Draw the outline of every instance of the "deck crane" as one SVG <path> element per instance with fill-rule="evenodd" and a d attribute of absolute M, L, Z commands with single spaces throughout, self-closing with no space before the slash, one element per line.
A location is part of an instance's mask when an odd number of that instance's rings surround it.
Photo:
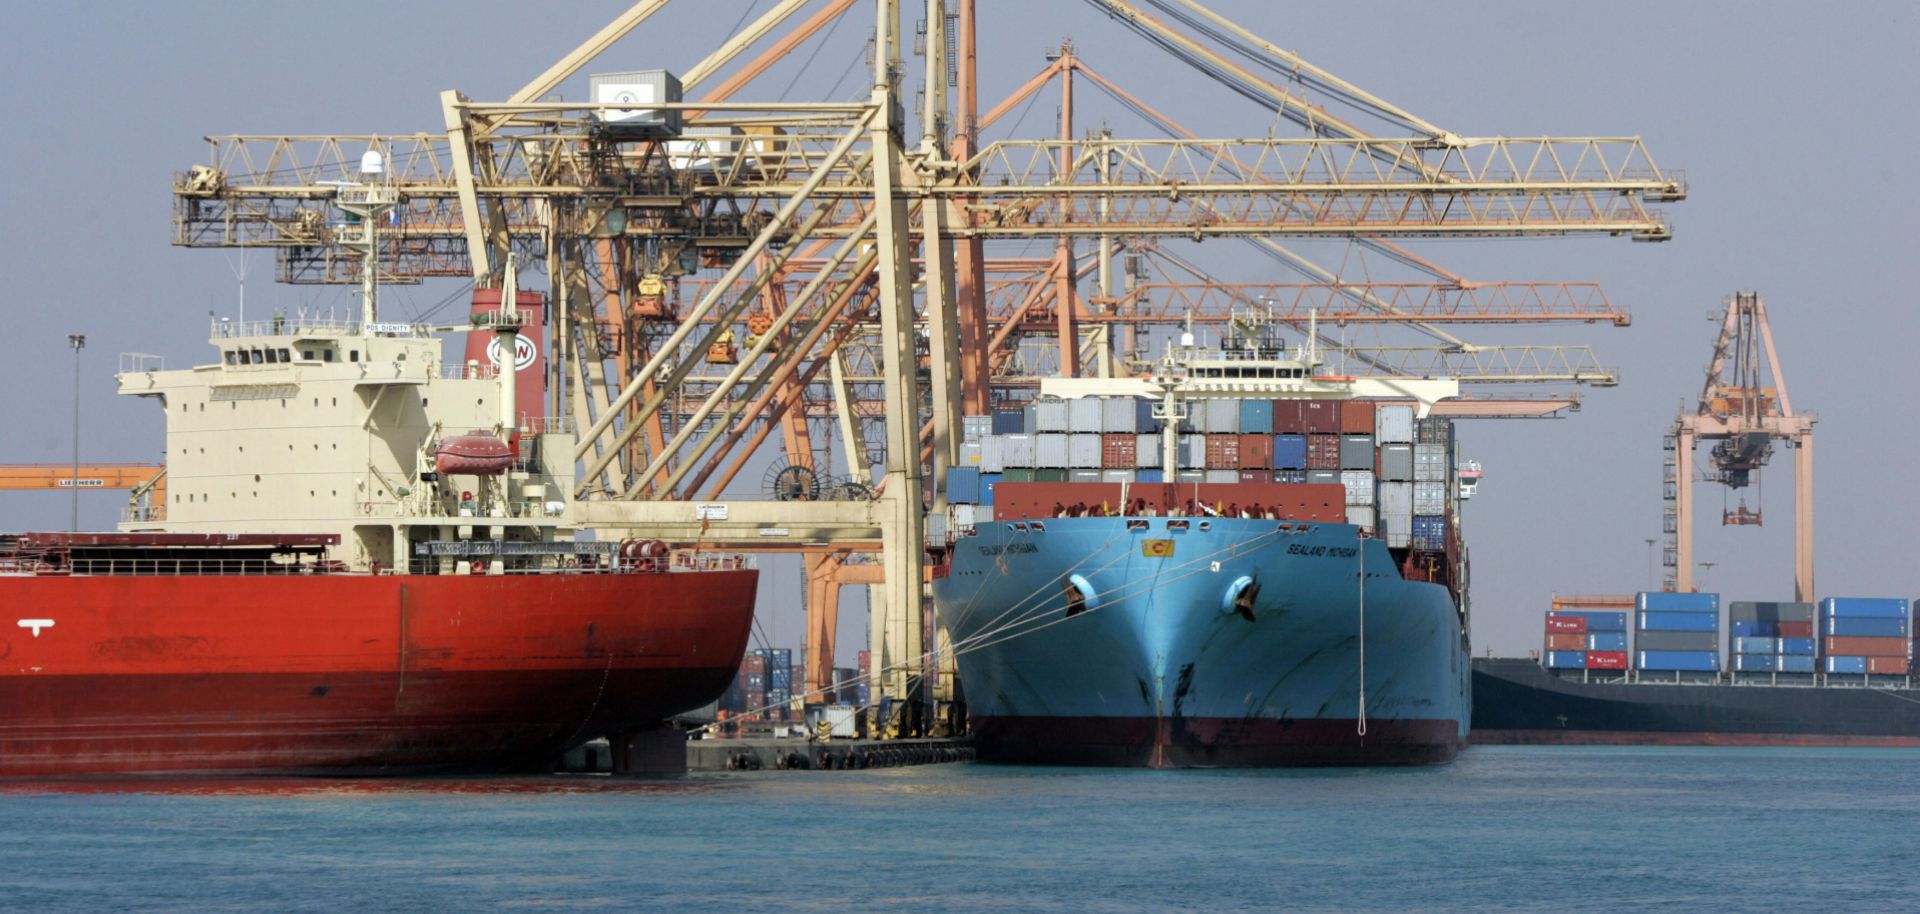
<path fill-rule="evenodd" d="M 1794 598 L 1805 603 L 1814 600 L 1812 527 L 1813 523 L 1813 428 L 1818 416 L 1793 411 L 1762 298 L 1755 292 L 1739 292 L 1728 301 L 1695 409 L 1678 416 L 1665 438 L 1664 476 L 1667 589 L 1680 592 L 1693 591 L 1693 466 L 1695 447 L 1702 441 L 1714 441 L 1701 481 L 1716 483 L 1735 493 L 1757 486 L 1761 469 L 1769 463 L 1775 442 L 1783 442 L 1794 451 Z M 1746 507 L 1744 497 L 1734 509 L 1723 509 L 1722 525 L 1751 526 L 1762 523 L 1763 511 Z"/>

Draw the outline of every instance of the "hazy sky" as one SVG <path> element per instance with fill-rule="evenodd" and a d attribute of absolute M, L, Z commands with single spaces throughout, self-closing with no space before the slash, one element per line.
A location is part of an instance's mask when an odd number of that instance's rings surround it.
<path fill-rule="evenodd" d="M 1634 315 L 1634 325 L 1468 333 L 1480 341 L 1590 342 L 1624 380 L 1619 389 L 1587 391 L 1585 408 L 1565 421 L 1472 422 L 1461 433 L 1466 453 L 1484 463 L 1488 479 L 1466 511 L 1475 560 L 1476 649 L 1512 653 L 1538 646 L 1539 614 L 1554 593 L 1631 592 L 1649 583 L 1647 537 L 1660 537 L 1660 438 L 1679 404 L 1696 396 L 1715 327 L 1706 320 L 1734 290 L 1759 290 L 1768 302 L 1796 408 L 1817 413 L 1817 578 L 1821 595 L 1916 595 L 1920 590 L 1907 542 L 1920 501 L 1914 466 L 1920 433 L 1905 413 L 1920 377 L 1910 353 L 1920 338 L 1904 321 L 1917 280 L 1913 216 L 1920 180 L 1902 158 L 1920 146 L 1920 122 L 1898 116 L 1920 87 L 1916 7 L 1900 3 L 1803 4 L 1740 2 L 1545 4 L 1535 2 L 1306 4 L 1221 0 L 1216 7 L 1257 33 L 1462 136 L 1641 135 L 1661 167 L 1685 170 L 1692 197 L 1667 207 L 1677 239 L 1655 246 L 1614 239 L 1413 243 L 1414 249 L 1475 280 L 1597 280 Z M 157 460 L 162 447 L 159 410 L 112 394 L 117 353 L 157 352 L 175 367 L 206 360 L 206 313 L 232 314 L 241 263 L 247 264 L 249 310 L 349 302 L 343 290 L 274 286 L 272 257 L 169 247 L 171 175 L 206 159 L 203 134 L 439 131 L 438 91 L 454 87 L 478 99 L 502 99 L 626 7 L 620 2 L 80 3 L 15 5 L 0 40 L 6 129 L 0 147 L 8 351 L 0 376 L 12 399 L 0 463 L 69 460 L 72 366 L 65 335 L 83 331 L 83 455 L 92 460 Z M 1205 136 L 1261 136 L 1276 128 L 1272 115 L 1211 84 L 1079 1 L 980 0 L 983 108 L 1044 66 L 1043 50 L 1070 37 L 1087 63 Z M 1699 527 L 1698 559 L 1716 563 L 1700 584 L 1736 600 L 1791 597 L 1791 455 L 1782 450 L 1764 478 L 1765 529 Z M 587 69 L 687 68 L 749 10 L 746 0 L 680 0 Z M 850 97 L 862 90 L 861 53 L 872 15 L 863 2 L 814 55 L 810 44 L 742 97 Z M 801 630 L 792 568 L 776 563 L 763 592 L 762 621 L 774 643 L 795 646 Z M 1 494 L 0 530 L 65 527 L 66 496 Z M 1295 280 L 1232 242 L 1212 241 L 1193 254 L 1229 279 Z M 1084 92 L 1079 121 L 1127 136 L 1158 136 L 1109 102 Z M 1056 94 L 1045 94 L 1006 125 L 1036 136 L 1056 118 Z M 83 502 L 83 526 L 110 527 L 124 496 L 91 492 Z M 386 300 L 414 314 L 447 292 L 434 286 L 388 291 Z M 1721 490 L 1702 488 L 1701 515 L 1717 517 Z M 1321 261 L 1339 267 L 1344 248 L 1319 246 Z M 560 91 L 584 98 L 582 77 Z"/>

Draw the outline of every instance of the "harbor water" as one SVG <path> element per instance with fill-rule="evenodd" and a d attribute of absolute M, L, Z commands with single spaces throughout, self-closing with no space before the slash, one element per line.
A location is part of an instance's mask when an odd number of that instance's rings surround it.
<path fill-rule="evenodd" d="M 392 781 L 92 780 L 0 786 L 0 911 L 436 910 L 919 911 L 1330 911 L 1911 910 L 1920 905 L 1920 847 L 1910 839 L 1920 814 L 1920 753 L 1898 750 L 1573 747 L 1474 747 L 1451 766 L 1393 769 L 1178 771 L 1016 768 L 963 764 L 857 771 L 714 774 L 655 781 L 577 777 Z"/>

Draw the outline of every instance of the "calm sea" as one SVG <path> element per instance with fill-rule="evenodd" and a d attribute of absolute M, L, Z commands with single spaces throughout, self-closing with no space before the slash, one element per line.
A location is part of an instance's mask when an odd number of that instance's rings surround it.
<path fill-rule="evenodd" d="M 1405 770 L 1166 772 L 941 766 L 871 771 L 709 775 L 659 783 L 580 778 L 387 782 L 123 782 L 0 787 L 0 909 L 11 911 L 325 911 L 551 909 L 818 912 L 921 910 L 925 912 L 1247 910 L 1346 911 L 1920 911 L 1920 751 L 1496 747 L 1474 749 L 1451 767 Z"/>

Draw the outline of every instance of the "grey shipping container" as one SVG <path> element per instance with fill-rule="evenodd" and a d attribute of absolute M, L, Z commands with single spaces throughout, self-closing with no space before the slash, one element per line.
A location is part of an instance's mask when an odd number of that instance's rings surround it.
<path fill-rule="evenodd" d="M 674 104 L 682 101 L 682 87 L 678 78 L 668 70 L 648 70 L 590 74 L 589 79 L 590 100 L 595 103 L 657 103 Z M 609 109 L 600 111 L 598 117 L 606 131 L 625 135 L 672 136 L 682 133 L 683 113 L 678 110 L 636 108 L 629 109 Z"/>
<path fill-rule="evenodd" d="M 1666 651 L 1718 651 L 1718 635 L 1714 632 L 1642 631 L 1635 632 L 1635 650 Z"/>
<path fill-rule="evenodd" d="M 1130 397 L 1115 397 L 1100 400 L 1101 418 L 1101 432 L 1108 433 L 1137 432 L 1135 399 Z"/>
<path fill-rule="evenodd" d="M 1306 474 L 1306 482 L 1310 484 L 1342 484 L 1341 471 L 1335 470 L 1309 470 Z"/>
<path fill-rule="evenodd" d="M 1346 490 L 1346 504 L 1351 505 L 1373 505 L 1375 498 L 1375 476 L 1370 470 L 1349 470 L 1340 472 L 1340 482 Z"/>
<path fill-rule="evenodd" d="M 1778 622 L 1783 621 L 1815 621 L 1815 603 L 1738 601 L 1730 603 L 1728 611 L 1730 620 Z"/>
<path fill-rule="evenodd" d="M 1237 483 L 1239 479 L 1239 470 L 1205 470 L 1204 481 L 1211 484 L 1230 483 Z"/>
<path fill-rule="evenodd" d="M 1446 445 L 1453 442 L 1453 425 L 1450 419 L 1430 416 L 1416 421 L 1416 439 L 1418 443 Z"/>
<path fill-rule="evenodd" d="M 1102 467 L 1101 438 L 1098 433 L 1075 433 L 1068 436 L 1068 466 L 1078 468 L 1098 468 Z"/>
<path fill-rule="evenodd" d="M 1069 431 L 1068 401 L 1054 399 L 1038 401 L 1035 405 L 1035 424 L 1034 428 L 1037 433 L 1064 433 Z"/>
<path fill-rule="evenodd" d="M 1415 481 L 1413 485 L 1413 510 L 1416 515 L 1440 515 L 1445 514 L 1447 482 L 1423 482 Z"/>
<path fill-rule="evenodd" d="M 1346 522 L 1371 531 L 1374 526 L 1374 512 L 1371 506 L 1348 505 L 1346 509 Z"/>
<path fill-rule="evenodd" d="M 1005 458 L 1005 451 L 1007 436 L 999 435 L 990 435 L 980 443 L 981 455 L 980 468 L 983 473 L 998 473 L 1003 471 L 1006 465 Z"/>
<path fill-rule="evenodd" d="M 1383 510 L 1379 521 L 1386 544 L 1390 547 L 1401 548 L 1410 546 L 1412 538 L 1412 515 L 1385 514 Z"/>
<path fill-rule="evenodd" d="M 1035 446 L 1035 467 L 1040 468 L 1065 468 L 1069 466 L 1069 436 L 1062 433 L 1042 433 L 1034 436 Z"/>
<path fill-rule="evenodd" d="M 983 446 L 980 440 L 971 440 L 962 443 L 959 452 L 959 466 L 981 468 L 983 461 Z"/>
<path fill-rule="evenodd" d="M 1067 401 L 1069 417 L 1068 422 L 1068 431 L 1074 433 L 1099 433 L 1101 429 L 1101 403 L 1099 399 L 1082 397 Z"/>
<path fill-rule="evenodd" d="M 1206 471 L 1199 469 L 1183 469 L 1178 474 L 1178 482 L 1183 483 L 1187 483 L 1204 482 L 1206 478 Z"/>
<path fill-rule="evenodd" d="M 976 441 L 985 436 L 993 433 L 994 420 L 992 416 L 963 416 L 962 423 L 962 441 Z"/>
<path fill-rule="evenodd" d="M 1413 444 L 1389 443 L 1379 447 L 1380 475 L 1382 480 L 1390 482 L 1411 482 L 1413 478 Z"/>
<path fill-rule="evenodd" d="M 1408 520 L 1407 531 L 1411 532 L 1410 519 L 1414 513 L 1413 494 L 1413 484 L 1409 482 L 1383 482 L 1379 484 L 1378 495 L 1380 512 L 1383 517 L 1403 518 Z"/>
<path fill-rule="evenodd" d="M 1340 458 L 1341 470 L 1363 470 L 1372 471 L 1375 467 L 1375 450 L 1372 436 L 1346 435 L 1341 437 Z"/>
<path fill-rule="evenodd" d="M 1102 471 L 1098 469 L 1074 468 L 1069 471 L 1068 480 L 1075 483 L 1096 483 L 1101 481 Z"/>
<path fill-rule="evenodd" d="M 1395 405 L 1381 404 L 1375 410 L 1375 437 L 1382 444 L 1410 444 L 1414 442 L 1414 408 L 1409 405 Z"/>
<path fill-rule="evenodd" d="M 1418 443 L 1413 446 L 1413 479 L 1417 482 L 1443 482 L 1449 479 L 1449 464 L 1447 447 L 1443 444 Z"/>
<path fill-rule="evenodd" d="M 1029 402 L 1022 407 L 1022 427 L 1018 432 L 1031 435 L 1038 433 L 1038 408 L 1036 402 Z"/>
<path fill-rule="evenodd" d="M 1239 434 L 1240 411 L 1239 401 L 1235 399 L 1209 399 L 1204 402 L 1207 426 L 1204 431 L 1208 433 Z"/>
<path fill-rule="evenodd" d="M 1136 436 L 1135 460 L 1137 468 L 1162 468 L 1163 456 L 1163 437 L 1158 434 L 1141 434 Z"/>
<path fill-rule="evenodd" d="M 1037 443 L 1035 435 L 1021 434 L 1015 435 L 997 436 L 1002 443 L 1002 471 L 1009 469 L 1030 469 L 1037 466 Z"/>
<path fill-rule="evenodd" d="M 1196 434 L 1180 435 L 1178 451 L 1181 465 L 1179 469 L 1203 469 L 1205 465 L 1206 451 L 1205 436 Z"/>
<path fill-rule="evenodd" d="M 1130 483 L 1135 481 L 1135 474 L 1134 470 L 1116 469 L 1103 469 L 1101 472 L 1100 481 L 1108 484 Z"/>

